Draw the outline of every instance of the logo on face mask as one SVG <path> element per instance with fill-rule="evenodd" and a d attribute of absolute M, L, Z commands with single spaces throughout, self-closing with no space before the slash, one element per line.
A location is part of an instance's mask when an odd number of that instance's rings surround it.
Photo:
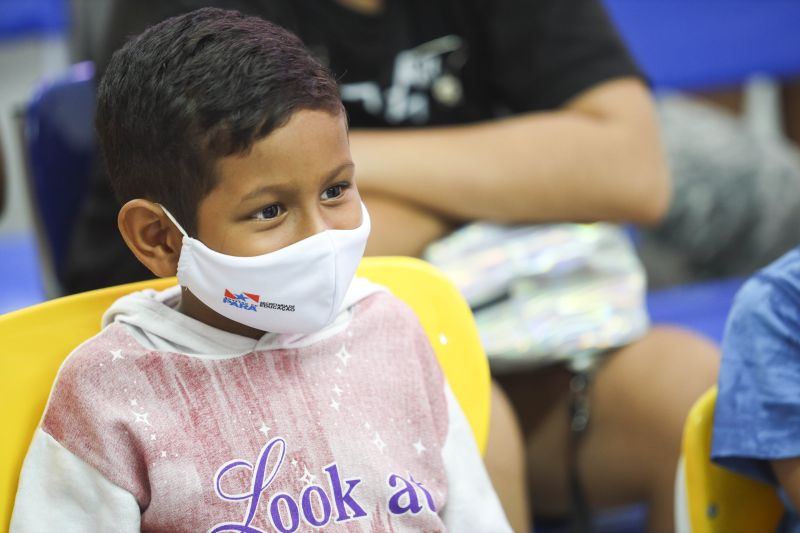
<path fill-rule="evenodd" d="M 258 294 L 242 292 L 237 294 L 225 289 L 224 294 L 223 302 L 237 308 L 248 311 L 257 312 L 258 307 L 285 312 L 295 312 L 295 306 L 293 305 L 263 301 Z"/>
<path fill-rule="evenodd" d="M 271 302 L 261 301 L 259 305 L 263 308 L 276 310 L 284 312 L 295 312 L 295 305 L 282 304 Z"/>
<path fill-rule="evenodd" d="M 237 294 L 233 293 L 225 288 L 223 302 L 235 307 L 245 310 L 256 312 L 257 310 L 257 306 L 260 301 L 260 296 L 256 294 L 242 292 Z"/>

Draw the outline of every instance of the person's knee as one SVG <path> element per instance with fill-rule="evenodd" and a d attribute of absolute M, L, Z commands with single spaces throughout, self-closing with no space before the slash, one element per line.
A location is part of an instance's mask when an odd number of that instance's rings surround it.
<path fill-rule="evenodd" d="M 689 331 L 671 327 L 655 327 L 642 339 L 611 354 L 599 370 L 594 390 L 595 423 L 613 433 L 620 431 L 635 438 L 630 442 L 639 444 L 645 454 L 655 454 L 663 458 L 678 454 L 685 420 L 689 410 L 700 395 L 715 383 L 719 364 L 718 349 L 713 343 Z"/>
<path fill-rule="evenodd" d="M 601 368 L 599 373 L 602 380 L 608 381 L 610 386 L 630 399 L 652 408 L 665 401 L 670 405 L 683 405 L 693 402 L 702 392 L 715 383 L 719 366 L 719 350 L 712 342 L 690 331 L 669 326 L 656 326 L 644 338 L 615 352 Z"/>
<path fill-rule="evenodd" d="M 693 403 L 700 394 L 716 383 L 720 361 L 719 347 L 704 337 L 688 330 L 667 326 L 658 326 L 651 330 L 652 341 L 655 347 L 654 356 L 667 358 L 659 363 L 658 368 L 666 371 L 676 379 L 680 376 L 683 384 L 681 388 L 676 387 L 675 392 Z"/>

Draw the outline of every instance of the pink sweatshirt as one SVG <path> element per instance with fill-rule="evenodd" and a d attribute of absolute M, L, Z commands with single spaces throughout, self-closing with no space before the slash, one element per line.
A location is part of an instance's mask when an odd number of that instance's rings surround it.
<path fill-rule="evenodd" d="M 355 300 L 327 329 L 310 336 L 268 334 L 257 341 L 217 330 L 174 311 L 178 291 L 138 293 L 121 299 L 108 311 L 104 331 L 77 348 L 63 364 L 23 468 L 11 529 L 12 533 L 57 529 L 61 531 L 265 532 L 270 531 L 509 531 L 508 526 L 485 472 L 469 428 L 442 375 L 431 348 L 414 314 L 401 302 L 385 292 L 362 286 Z"/>

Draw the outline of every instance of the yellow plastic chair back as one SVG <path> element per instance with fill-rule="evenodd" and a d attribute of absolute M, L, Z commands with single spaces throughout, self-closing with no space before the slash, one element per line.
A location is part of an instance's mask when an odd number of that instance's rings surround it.
<path fill-rule="evenodd" d="M 129 293 L 147 288 L 160 290 L 176 284 L 175 278 L 153 280 L 112 287 L 61 298 L 0 316 L 0 336 L 4 350 L 0 358 L 0 428 L 4 429 L 0 443 L 0 531 L 9 525 L 21 465 L 44 408 L 57 371 L 65 357 L 82 342 L 98 332 L 102 314 L 115 300 Z M 471 425 L 481 452 L 485 447 L 488 432 L 490 381 L 488 364 L 469 308 L 455 287 L 433 267 L 420 260 L 401 257 L 374 257 L 363 259 L 357 274 L 387 287 L 415 311 L 427 334 L 450 384 Z"/>
<path fill-rule="evenodd" d="M 683 451 L 689 519 L 692 533 L 751 533 L 775 531 L 783 512 L 783 506 L 778 498 L 774 487 L 736 473 L 713 464 L 710 459 L 712 430 L 717 388 L 712 386 L 693 406 L 686 421 L 683 439 Z"/>

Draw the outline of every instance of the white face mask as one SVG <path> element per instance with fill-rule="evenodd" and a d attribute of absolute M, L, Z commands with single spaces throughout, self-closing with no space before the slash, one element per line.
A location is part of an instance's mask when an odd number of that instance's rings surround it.
<path fill-rule="evenodd" d="M 363 255 L 370 229 L 370 220 L 366 207 L 361 203 L 362 219 L 360 226 L 352 230 L 326 230 L 276 251 L 253 257 L 230 256 L 211 250 L 198 240 L 190 237 L 162 205 L 164 212 L 183 234 L 182 247 L 178 265 L 177 277 L 180 285 L 187 288 L 205 305 L 227 318 L 262 331 L 281 333 L 312 333 L 320 330 L 332 322 L 337 315 Z"/>

